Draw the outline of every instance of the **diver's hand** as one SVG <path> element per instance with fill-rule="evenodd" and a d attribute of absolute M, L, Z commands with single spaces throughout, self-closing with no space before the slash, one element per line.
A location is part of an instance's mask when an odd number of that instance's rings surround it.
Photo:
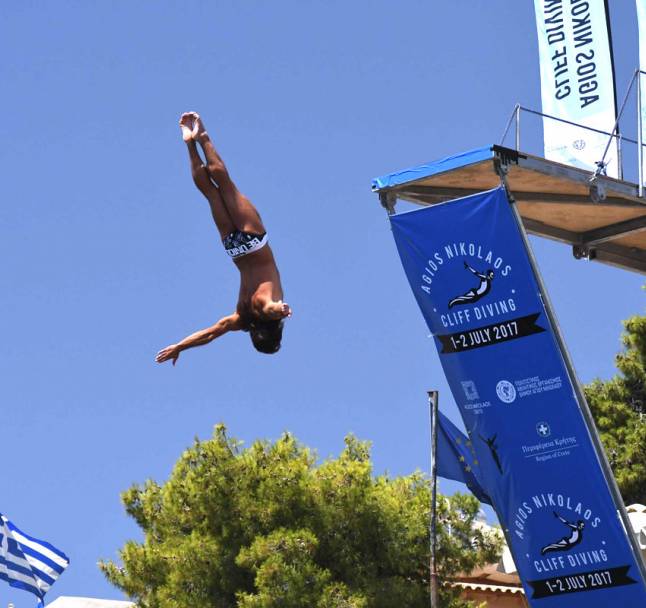
<path fill-rule="evenodd" d="M 172 359 L 173 366 L 175 365 L 180 354 L 181 350 L 177 344 L 173 344 L 163 349 L 158 352 L 155 359 L 157 363 L 161 363 Z"/>

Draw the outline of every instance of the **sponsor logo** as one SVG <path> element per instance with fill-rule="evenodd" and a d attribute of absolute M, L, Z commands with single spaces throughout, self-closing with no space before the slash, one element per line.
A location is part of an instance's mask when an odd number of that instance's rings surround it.
<path fill-rule="evenodd" d="M 541 378 L 538 376 L 533 376 L 514 381 L 514 384 L 520 397 L 524 397 L 543 393 L 548 391 L 560 389 L 563 383 L 561 377 L 557 376 L 546 378 Z"/>
<path fill-rule="evenodd" d="M 470 380 L 466 380 L 461 382 L 462 387 L 466 398 L 470 401 L 474 401 L 479 399 L 479 395 L 476 386 L 474 382 Z"/>
<path fill-rule="evenodd" d="M 547 423 L 543 422 L 536 423 L 536 432 L 542 440 L 536 443 L 524 444 L 520 446 L 522 453 L 525 458 L 531 458 L 540 463 L 571 455 L 573 449 L 578 448 L 579 446 L 576 436 L 569 436 L 551 437 L 551 429 Z"/>
<path fill-rule="evenodd" d="M 583 139 L 577 139 L 572 142 L 572 147 L 576 150 L 580 151 L 585 149 L 586 145 L 586 141 Z"/>
<path fill-rule="evenodd" d="M 539 436 L 543 438 L 548 438 L 551 434 L 551 430 L 549 425 L 545 422 L 542 421 L 536 424 L 536 431 Z"/>
<path fill-rule="evenodd" d="M 483 409 L 492 406 L 491 402 L 487 400 L 481 401 L 476 385 L 472 380 L 461 381 L 461 384 L 467 403 L 462 404 L 463 409 L 471 411 L 475 414 L 481 414 Z"/>
<path fill-rule="evenodd" d="M 502 380 L 497 383 L 496 388 L 496 393 L 499 399 L 505 403 L 509 404 L 515 401 L 517 394 L 517 392 L 512 383 L 507 380 Z"/>

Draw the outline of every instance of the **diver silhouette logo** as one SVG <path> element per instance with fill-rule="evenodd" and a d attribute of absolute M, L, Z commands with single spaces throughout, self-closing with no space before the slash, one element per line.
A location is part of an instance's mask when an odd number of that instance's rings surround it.
<path fill-rule="evenodd" d="M 579 520 L 575 523 L 568 521 L 553 511 L 555 517 L 570 529 L 570 536 L 564 536 L 557 542 L 544 546 L 541 550 L 541 555 L 554 551 L 567 551 L 580 543 L 583 538 L 582 532 L 585 526 L 585 522 L 583 520 Z"/>
<path fill-rule="evenodd" d="M 494 275 L 494 272 L 491 268 L 483 272 L 480 272 L 469 266 L 465 260 L 464 262 L 464 268 L 468 270 L 477 277 L 480 281 L 478 286 L 469 290 L 468 292 L 463 295 L 458 296 L 449 301 L 448 306 L 449 310 L 452 306 L 468 304 L 479 300 L 489 293 Z"/>

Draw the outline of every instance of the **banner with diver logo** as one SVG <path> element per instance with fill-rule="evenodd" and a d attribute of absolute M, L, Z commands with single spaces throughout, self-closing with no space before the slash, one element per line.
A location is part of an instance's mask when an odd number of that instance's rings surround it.
<path fill-rule="evenodd" d="M 504 190 L 498 189 L 390 217 L 391 225 L 402 263 L 416 299 L 432 333 L 446 377 L 465 424 L 474 456 L 471 471 L 493 503 L 507 536 L 530 606 L 606 607 L 617 600 L 627 606 L 646 606 L 646 589 L 592 441 L 575 392 L 546 312 L 520 231 Z"/>
<path fill-rule="evenodd" d="M 616 118 L 615 86 L 607 4 L 604 0 L 534 0 L 538 39 L 542 107 L 543 113 L 608 133 L 612 132 Z M 601 160 L 610 136 L 544 117 L 543 121 L 545 157 L 554 161 L 595 171 L 597 162 Z M 607 175 L 618 178 L 618 152 L 616 138 L 606 154 Z"/>

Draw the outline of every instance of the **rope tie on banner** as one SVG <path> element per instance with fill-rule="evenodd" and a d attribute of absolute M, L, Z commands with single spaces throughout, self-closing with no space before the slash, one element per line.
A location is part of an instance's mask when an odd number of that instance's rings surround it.
<path fill-rule="evenodd" d="M 386 211 L 389 216 L 395 214 L 395 207 L 397 200 L 396 195 L 390 192 L 386 191 L 380 191 L 379 194 L 379 199 L 382 206 Z"/>
<path fill-rule="evenodd" d="M 507 163 L 503 161 L 500 157 L 494 157 L 494 169 L 497 175 L 499 176 L 501 185 L 505 191 L 508 200 L 511 206 L 517 202 L 516 201 L 509 187 L 507 177 L 509 168 Z"/>

